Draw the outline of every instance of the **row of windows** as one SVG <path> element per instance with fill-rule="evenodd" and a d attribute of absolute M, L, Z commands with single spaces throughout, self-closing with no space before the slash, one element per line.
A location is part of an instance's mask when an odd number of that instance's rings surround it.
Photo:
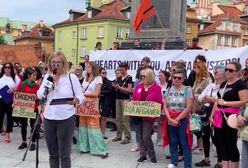
<path fill-rule="evenodd" d="M 104 38 L 104 28 L 103 26 L 99 26 L 98 29 L 97 34 L 97 38 Z M 121 27 L 117 27 L 116 39 L 117 38 L 123 38 L 123 30 Z M 81 37 L 79 38 L 83 39 L 87 39 L 87 28 L 82 28 L 81 31 Z M 77 39 L 77 33 L 76 31 L 72 31 L 72 39 Z M 60 42 L 62 37 L 62 33 L 60 30 L 58 33 L 58 41 Z M 130 38 L 130 31 L 128 28 L 126 35 L 125 33 L 125 37 L 124 38 Z"/>
<path fill-rule="evenodd" d="M 86 46 L 82 46 L 81 49 L 81 57 L 84 57 L 86 54 Z M 77 55 L 77 50 L 76 49 L 72 49 L 71 51 L 71 55 L 72 57 L 76 57 Z M 58 51 L 62 51 L 62 48 L 58 48 Z"/>
<path fill-rule="evenodd" d="M 225 46 L 230 46 L 230 40 L 231 42 L 231 46 L 235 46 L 233 47 L 237 46 L 237 37 L 235 36 L 231 36 L 225 35 L 227 36 L 223 35 L 218 35 L 217 41 L 217 45 L 220 46 L 224 45 Z"/>

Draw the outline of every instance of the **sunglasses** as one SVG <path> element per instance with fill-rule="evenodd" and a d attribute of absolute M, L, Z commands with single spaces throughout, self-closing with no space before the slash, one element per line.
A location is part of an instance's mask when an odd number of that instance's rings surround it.
<path fill-rule="evenodd" d="M 76 69 L 76 71 L 83 71 L 80 69 Z"/>
<path fill-rule="evenodd" d="M 140 75 L 140 78 L 145 78 L 145 76 L 144 75 Z"/>
<path fill-rule="evenodd" d="M 174 76 L 173 79 L 175 80 L 179 79 L 177 80 L 182 80 L 182 77 Z"/>
<path fill-rule="evenodd" d="M 103 74 L 107 74 L 107 72 L 100 72 Z"/>
<path fill-rule="evenodd" d="M 10 66 L 6 66 L 3 68 L 7 69 L 11 69 L 11 67 Z"/>
<path fill-rule="evenodd" d="M 236 71 L 237 71 L 239 70 L 235 70 L 226 68 L 225 71 L 226 72 L 232 73 Z"/>
<path fill-rule="evenodd" d="M 65 64 L 61 61 L 51 61 L 50 65 L 53 67 L 61 67 Z"/>

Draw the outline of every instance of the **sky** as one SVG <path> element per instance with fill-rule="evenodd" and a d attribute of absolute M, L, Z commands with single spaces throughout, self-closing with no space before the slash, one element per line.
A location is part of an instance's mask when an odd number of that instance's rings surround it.
<path fill-rule="evenodd" d="M 12 20 L 20 20 L 27 21 L 38 22 L 42 20 L 46 23 L 54 24 L 60 22 L 69 18 L 69 13 L 68 13 L 70 9 L 83 10 L 84 10 L 85 6 L 85 0 L 0 0 L 1 7 L 0 12 L 0 17 L 8 17 Z"/>
<path fill-rule="evenodd" d="M 69 13 L 68 13 L 70 9 L 83 10 L 84 10 L 85 6 L 85 0 L 0 0 L 1 7 L 0 12 L 0 17 L 8 17 L 12 20 L 18 20 L 27 21 L 38 22 L 42 19 L 45 23 L 54 24 L 63 21 L 69 18 Z M 186 0 L 190 2 L 193 0 Z"/>

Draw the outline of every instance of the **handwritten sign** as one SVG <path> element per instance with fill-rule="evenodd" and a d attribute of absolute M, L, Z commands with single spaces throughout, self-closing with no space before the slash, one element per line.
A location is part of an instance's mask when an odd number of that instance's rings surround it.
<path fill-rule="evenodd" d="M 129 101 L 131 102 L 127 102 L 124 107 L 124 115 L 133 116 L 150 117 L 160 117 L 161 111 L 161 104 L 155 102 L 141 101 Z"/>
<path fill-rule="evenodd" d="M 14 96 L 13 107 L 14 105 L 12 116 L 19 117 L 27 118 L 31 118 L 35 119 L 36 117 L 36 113 L 34 112 L 35 108 L 35 104 L 36 96 L 35 94 L 31 94 L 17 92 L 13 94 L 15 95 Z"/>
<path fill-rule="evenodd" d="M 86 98 L 86 99 L 83 104 L 79 105 L 77 108 L 77 112 L 76 114 L 80 116 L 86 116 L 90 117 L 99 118 L 99 99 L 95 98 Z"/>

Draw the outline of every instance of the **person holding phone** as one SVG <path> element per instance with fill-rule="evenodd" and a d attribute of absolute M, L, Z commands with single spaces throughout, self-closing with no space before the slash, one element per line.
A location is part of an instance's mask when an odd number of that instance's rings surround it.
<path fill-rule="evenodd" d="M 40 99 L 44 98 L 45 84 L 49 76 L 52 76 L 53 80 L 53 87 L 49 91 L 47 97 L 47 101 L 44 109 L 42 115 L 44 119 L 44 125 L 45 137 L 48 149 L 49 154 L 49 158 L 50 168 L 59 168 L 60 166 L 64 168 L 71 168 L 71 160 L 70 156 L 72 139 L 75 127 L 75 105 L 82 103 L 84 99 L 79 81 L 75 74 L 68 74 L 68 63 L 65 56 L 62 52 L 58 51 L 58 52 L 53 53 L 48 62 L 48 72 L 45 76 L 40 88 L 37 93 L 38 98 Z M 56 105 L 51 105 L 51 102 L 58 99 L 65 99 L 67 98 L 73 98 L 73 100 L 69 101 L 62 102 Z"/>

